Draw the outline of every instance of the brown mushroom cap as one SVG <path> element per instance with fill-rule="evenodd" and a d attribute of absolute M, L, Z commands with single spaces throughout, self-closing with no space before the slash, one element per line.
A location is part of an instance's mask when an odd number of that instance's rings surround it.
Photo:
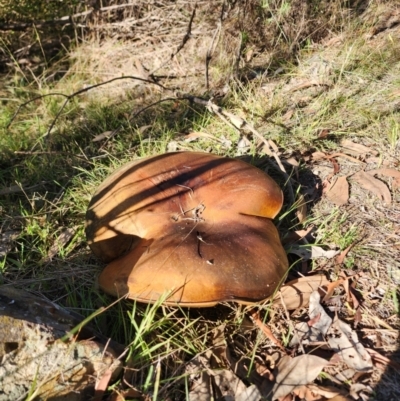
<path fill-rule="evenodd" d="M 104 181 L 95 194 L 88 208 L 86 231 L 89 244 L 94 253 L 106 261 L 112 261 L 99 276 L 99 285 L 104 291 L 117 296 L 128 294 L 129 298 L 145 302 L 154 302 L 166 295 L 165 304 L 179 304 L 183 306 L 212 306 L 219 302 L 233 300 L 243 303 L 251 303 L 268 298 L 282 282 L 288 267 L 287 257 L 282 247 L 277 230 L 271 220 L 281 209 L 283 198 L 282 191 L 272 179 L 260 170 L 244 162 L 205 153 L 179 152 L 152 157 L 129 163 L 116 171 Z"/>

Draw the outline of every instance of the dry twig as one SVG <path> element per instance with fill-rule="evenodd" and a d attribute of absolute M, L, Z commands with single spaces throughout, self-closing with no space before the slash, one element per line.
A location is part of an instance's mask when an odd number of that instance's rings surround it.
<path fill-rule="evenodd" d="M 209 65 L 211 61 L 214 52 L 220 36 L 222 26 L 224 11 L 225 13 L 225 3 L 223 3 L 222 6 L 221 11 L 220 18 L 217 24 L 217 27 L 215 31 L 210 45 L 207 51 L 206 56 L 206 61 L 205 65 L 206 69 L 205 73 L 206 79 L 206 86 L 207 92 L 209 89 Z"/>
<path fill-rule="evenodd" d="M 93 89 L 110 83 L 118 80 L 127 79 L 131 79 L 153 84 L 156 85 L 165 90 L 169 90 L 161 84 L 151 79 L 145 79 L 140 77 L 132 76 L 125 76 L 121 77 L 118 77 L 96 84 L 87 87 L 79 90 L 69 95 L 58 93 L 52 93 L 39 96 L 29 100 L 21 104 L 15 112 L 7 126 L 8 129 L 15 119 L 21 109 L 27 105 L 37 100 L 45 97 L 54 95 L 66 97 L 64 102 L 58 111 L 55 117 L 50 125 L 48 130 L 46 134 L 47 141 L 49 140 L 51 132 L 55 125 L 62 112 L 70 100 L 76 96 L 89 91 Z"/>
<path fill-rule="evenodd" d="M 165 66 L 167 64 L 183 49 L 185 45 L 191 37 L 192 25 L 195 15 L 197 6 L 195 2 L 195 5 L 190 18 L 185 36 L 183 37 L 182 42 L 174 52 L 172 53 L 167 61 L 156 68 L 149 73 L 149 76 L 153 76 L 154 73 Z"/>
<path fill-rule="evenodd" d="M 276 145 L 270 140 L 265 139 L 252 125 L 242 118 L 226 111 L 212 102 L 212 100 L 209 100 L 206 106 L 209 111 L 215 114 L 219 117 L 228 125 L 237 130 L 241 132 L 241 131 L 246 129 L 263 142 L 265 146 L 266 153 L 274 158 L 278 166 L 286 181 L 289 193 L 290 199 L 290 203 L 293 204 L 295 200 L 294 192 L 292 186 L 290 177 L 286 171 L 276 151 Z"/>

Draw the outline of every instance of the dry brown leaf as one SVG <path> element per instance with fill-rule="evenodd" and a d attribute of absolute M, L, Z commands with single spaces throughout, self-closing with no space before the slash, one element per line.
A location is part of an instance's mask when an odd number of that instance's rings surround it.
<path fill-rule="evenodd" d="M 310 390 L 308 386 L 301 386 L 292 392 L 302 400 L 309 401 L 323 401 L 326 399 L 319 394 L 315 394 Z"/>
<path fill-rule="evenodd" d="M 310 295 L 309 314 L 310 321 L 306 322 L 300 322 L 295 325 L 295 329 L 293 337 L 290 343 L 290 346 L 294 346 L 300 344 L 305 344 L 324 341 L 324 337 L 331 325 L 332 320 L 321 305 L 320 302 L 320 295 L 317 290 Z"/>
<path fill-rule="evenodd" d="M 323 274 L 317 274 L 319 275 L 308 276 L 293 280 L 281 287 L 280 292 L 274 297 L 273 304 L 276 305 L 284 303 L 285 307 L 289 310 L 293 310 L 302 307 L 308 307 L 311 293 L 319 288 L 328 286 L 329 282 Z"/>
<path fill-rule="evenodd" d="M 61 249 L 72 239 L 75 234 L 77 230 L 77 226 L 73 228 L 65 228 L 54 242 L 50 249 L 49 249 L 46 260 L 50 260 L 59 253 L 60 249 Z"/>
<path fill-rule="evenodd" d="M 383 159 L 380 157 L 371 156 L 365 160 L 365 163 L 368 164 L 377 163 L 378 165 L 382 165 L 387 166 L 385 165 L 390 165 L 391 162 L 396 162 L 396 160 L 395 159 L 391 160 L 388 160 L 385 156 L 385 160 L 381 160 Z M 392 159 L 391 157 L 390 159 Z"/>
<path fill-rule="evenodd" d="M 303 386 L 299 388 L 294 390 L 293 393 L 303 400 L 310 401 L 322 401 L 335 399 L 338 395 L 343 397 L 344 391 L 335 387 L 320 386 L 313 384 L 308 384 L 307 386 Z"/>
<path fill-rule="evenodd" d="M 352 179 L 364 188 L 374 193 L 377 197 L 385 202 L 385 203 L 390 204 L 391 202 L 391 195 L 389 190 L 387 186 L 381 181 L 375 178 L 371 175 L 363 171 L 359 171 L 359 172 L 353 175 Z"/>
<path fill-rule="evenodd" d="M 334 291 L 338 286 L 343 284 L 344 283 L 344 279 L 340 279 L 334 282 L 329 282 L 327 286 L 327 290 L 322 302 L 326 302 L 333 294 Z"/>
<path fill-rule="evenodd" d="M 349 199 L 349 185 L 347 181 L 347 176 L 342 176 L 337 178 L 334 182 L 329 185 L 326 192 L 326 197 L 333 203 L 338 206 L 341 206 L 347 203 Z"/>
<path fill-rule="evenodd" d="M 191 132 L 185 136 L 185 142 L 191 142 L 196 140 L 200 138 L 203 138 L 210 139 L 215 141 L 220 142 L 220 139 L 211 134 L 203 132 L 199 132 L 197 131 L 195 132 Z"/>
<path fill-rule="evenodd" d="M 376 169 L 367 171 L 365 172 L 371 175 L 381 174 L 382 175 L 395 178 L 400 179 L 400 171 L 394 169 L 388 168 L 384 168 L 380 169 Z"/>
<path fill-rule="evenodd" d="M 245 154 L 250 150 L 252 145 L 251 143 L 245 135 L 242 135 L 237 143 L 236 148 L 237 146 L 237 154 L 240 155 Z"/>
<path fill-rule="evenodd" d="M 207 401 L 211 398 L 212 392 L 212 384 L 211 382 L 212 372 L 210 368 L 210 359 L 213 353 L 209 350 L 203 355 L 198 355 L 194 358 L 186 365 L 185 370 L 191 379 L 192 383 L 191 389 L 188 397 L 190 401 Z"/>
<path fill-rule="evenodd" d="M 322 160 L 327 159 L 327 155 L 326 154 L 322 152 L 316 151 L 317 152 L 313 152 L 311 156 L 312 160 Z"/>
<path fill-rule="evenodd" d="M 348 150 L 353 152 L 359 155 L 364 155 L 369 153 L 375 156 L 378 155 L 378 152 L 366 146 L 352 142 L 352 141 L 345 139 L 341 141 L 341 145 L 346 149 L 343 150 Z"/>
<path fill-rule="evenodd" d="M 256 385 L 252 385 L 248 387 L 247 387 L 245 391 L 237 395 L 234 399 L 236 401 L 258 401 L 262 399 L 262 395 Z M 225 397 L 224 400 L 230 400 L 233 398 Z"/>
<path fill-rule="evenodd" d="M 308 236 L 316 227 L 313 225 L 309 225 L 306 229 L 302 230 L 290 231 L 286 234 L 285 238 L 281 239 L 283 244 L 287 244 L 299 241 L 304 238 Z"/>
<path fill-rule="evenodd" d="M 400 171 L 394 169 L 388 168 L 383 168 L 381 169 L 370 170 L 366 172 L 369 173 L 367 174 L 374 175 L 378 174 L 394 178 L 393 183 L 393 189 L 397 189 L 400 188 Z"/>
<path fill-rule="evenodd" d="M 309 313 L 310 321 L 308 325 L 312 327 L 318 334 L 317 338 L 311 340 L 316 341 L 323 340 L 318 338 L 325 335 L 332 323 L 332 320 L 321 305 L 320 302 L 321 297 L 317 290 L 311 294 L 310 298 Z M 320 318 L 316 319 L 318 315 Z"/>
<path fill-rule="evenodd" d="M 334 257 L 341 252 L 338 250 L 324 250 L 323 248 L 316 246 L 305 246 L 293 245 L 288 249 L 288 253 L 294 254 L 300 256 L 303 260 L 307 260 L 314 259 L 323 257 L 329 259 Z"/>
<path fill-rule="evenodd" d="M 114 131 L 106 131 L 102 133 L 95 136 L 92 140 L 92 142 L 96 142 L 100 141 L 104 139 L 108 139 L 112 138 L 115 134 L 114 135 Z"/>
<path fill-rule="evenodd" d="M 299 167 L 299 165 L 300 165 L 298 160 L 294 157 L 290 157 L 286 159 L 283 160 L 287 163 L 294 167 Z"/>
<path fill-rule="evenodd" d="M 373 367 L 371 357 L 358 339 L 356 332 L 352 330 L 348 324 L 342 321 L 336 316 L 326 336 L 328 344 L 342 359 L 349 367 L 358 371 L 367 372 L 371 371 Z"/>
<path fill-rule="evenodd" d="M 290 108 L 282 117 L 282 121 L 285 123 L 286 123 L 291 119 L 293 115 L 295 110 L 294 108 Z"/>
<path fill-rule="evenodd" d="M 312 383 L 322 370 L 328 363 L 326 360 L 317 356 L 308 354 L 304 354 L 293 358 L 285 356 L 281 359 L 277 366 L 276 382 L 273 388 L 273 399 L 284 397 L 293 392 L 296 388 Z"/>
<path fill-rule="evenodd" d="M 270 381 L 274 381 L 274 377 L 272 373 L 265 365 L 260 363 L 256 361 L 254 361 L 256 371 L 258 374 L 258 375 L 267 379 Z"/>
<path fill-rule="evenodd" d="M 332 158 L 338 157 L 345 158 L 358 164 L 364 164 L 364 162 L 348 155 L 340 152 L 336 152 L 330 155 L 331 159 Z"/>
<path fill-rule="evenodd" d="M 259 316 L 259 312 L 254 309 L 250 311 L 254 324 L 259 327 L 266 336 L 268 338 L 283 351 L 286 352 L 286 350 L 282 344 L 274 335 L 268 326 L 264 323 L 262 321 Z"/>
<path fill-rule="evenodd" d="M 285 396 L 278 399 L 278 401 L 295 401 L 295 396 L 291 394 L 289 394 Z"/>
<path fill-rule="evenodd" d="M 307 216 L 307 205 L 304 197 L 302 194 L 298 194 L 298 198 L 296 202 L 296 210 L 297 208 L 296 214 L 298 219 L 300 223 L 302 223 L 306 220 Z"/>
<path fill-rule="evenodd" d="M 281 154 L 277 145 L 273 140 L 269 139 L 268 138 L 268 142 L 273 151 L 279 155 Z"/>
<path fill-rule="evenodd" d="M 95 393 L 93 399 L 93 401 L 101 401 L 105 392 L 106 391 L 111 378 L 113 373 L 111 369 L 107 369 L 96 383 L 95 388 Z"/>
<path fill-rule="evenodd" d="M 342 397 L 344 393 L 347 393 L 342 389 L 340 389 L 336 387 L 330 386 L 321 386 L 313 384 L 306 385 L 311 391 L 314 394 L 319 395 L 327 399 L 331 400 L 341 395 Z"/>
<path fill-rule="evenodd" d="M 226 369 L 222 369 L 215 371 L 213 378 L 214 383 L 214 387 L 218 388 L 221 394 L 223 399 L 236 399 L 240 394 L 245 393 L 247 389 L 245 384 L 230 370 Z"/>
<path fill-rule="evenodd" d="M 340 166 L 339 164 L 334 157 L 328 155 L 329 162 L 330 161 L 333 165 L 333 170 L 334 168 L 333 174 L 336 175 L 340 170 Z"/>
<path fill-rule="evenodd" d="M 192 381 L 191 389 L 188 397 L 190 401 L 207 401 L 212 398 L 212 395 L 215 388 L 219 389 L 222 397 L 230 398 L 234 399 L 246 391 L 247 387 L 230 369 L 221 369 L 223 368 L 213 369 L 211 366 L 211 360 L 216 357 L 215 351 L 209 349 L 204 354 L 200 354 L 193 358 L 186 366 L 186 372 L 190 377 Z"/>
<path fill-rule="evenodd" d="M 307 325 L 311 327 L 318 323 L 321 318 L 321 313 L 318 313 L 315 317 L 311 318 L 308 322 L 307 320 Z"/>
<path fill-rule="evenodd" d="M 369 385 L 362 383 L 352 383 L 350 386 L 350 390 L 349 395 L 355 400 L 359 400 L 361 399 L 366 401 L 371 399 L 370 395 L 372 395 L 373 391 L 373 389 Z"/>
<path fill-rule="evenodd" d="M 352 243 L 352 244 L 342 251 L 341 252 L 336 258 L 336 262 L 339 266 L 340 265 L 344 262 L 344 260 L 348 253 L 353 247 L 355 244 L 356 243 Z"/>
<path fill-rule="evenodd" d="M 140 127 L 137 128 L 136 131 L 137 132 L 142 135 L 149 129 L 153 127 L 153 125 L 149 124 L 151 125 L 144 125 Z"/>
<path fill-rule="evenodd" d="M 400 365 L 398 362 L 391 360 L 388 358 L 382 355 L 376 351 L 370 348 L 367 348 L 367 351 L 371 356 L 374 363 L 378 363 L 382 365 L 386 368 L 388 366 L 390 366 L 397 370 L 400 370 Z"/>
<path fill-rule="evenodd" d="M 327 138 L 330 132 L 330 130 L 328 129 L 322 129 L 318 132 L 317 137 L 319 139 L 323 139 Z"/>
<path fill-rule="evenodd" d="M 127 397 L 129 399 L 134 399 L 140 401 L 145 399 L 145 398 L 142 393 L 135 389 L 128 389 L 126 390 L 114 390 L 114 391 L 111 395 L 109 401 L 125 401 Z"/>

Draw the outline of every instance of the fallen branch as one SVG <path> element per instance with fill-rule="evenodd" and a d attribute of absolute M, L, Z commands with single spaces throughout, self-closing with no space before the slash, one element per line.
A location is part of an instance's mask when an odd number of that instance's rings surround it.
<path fill-rule="evenodd" d="M 199 104 L 207 108 L 207 110 L 216 115 L 223 121 L 234 129 L 241 131 L 246 129 L 259 139 L 264 143 L 267 155 L 272 156 L 275 160 L 286 181 L 289 192 L 290 202 L 294 203 L 295 199 L 290 177 L 286 171 L 277 153 L 277 146 L 273 141 L 265 139 L 254 127 L 242 118 L 224 110 L 219 106 L 212 102 L 212 99 L 204 99 L 188 94 L 176 94 L 175 97 L 170 97 L 159 100 L 144 107 L 129 117 L 130 121 L 143 112 L 158 104 L 168 101 L 184 100 L 192 103 Z M 58 119 L 68 103 L 74 97 L 91 90 L 118 80 L 129 79 L 137 80 L 156 85 L 164 90 L 168 92 L 174 92 L 174 89 L 168 88 L 152 79 L 147 79 L 134 76 L 123 76 L 114 78 L 107 81 L 92 85 L 74 92 L 70 95 L 66 95 L 61 93 L 52 93 L 39 96 L 29 100 L 20 105 L 7 126 L 7 128 L 12 124 L 22 107 L 42 98 L 53 95 L 65 97 L 65 100 L 50 125 L 46 135 L 46 141 L 48 142 L 52 131 Z M 119 126 L 110 136 L 114 136 L 123 128 Z M 192 21 L 194 17 L 195 9 L 192 14 L 191 21 L 188 28 L 188 32 L 190 32 Z"/>
<path fill-rule="evenodd" d="M 45 136 L 46 136 L 48 142 L 49 137 L 54 126 L 61 114 L 64 109 L 70 100 L 76 96 L 89 91 L 96 88 L 110 83 L 118 80 L 129 79 L 138 80 L 143 82 L 150 83 L 156 85 L 165 90 L 172 90 L 165 87 L 161 84 L 151 79 L 145 79 L 140 77 L 132 76 L 121 76 L 123 77 L 118 77 L 96 84 L 87 87 L 79 90 L 69 95 L 58 93 L 52 93 L 39 96 L 29 100 L 20 105 L 19 106 L 16 112 L 15 112 L 7 126 L 8 129 L 15 119 L 18 114 L 20 109 L 33 102 L 42 98 L 49 96 L 62 96 L 66 98 L 62 106 L 58 111 L 49 128 Z"/>
<path fill-rule="evenodd" d="M 16 117 L 19 113 L 21 109 L 30 103 L 31 103 L 37 100 L 50 96 L 61 96 L 67 98 L 69 96 L 62 93 L 58 93 L 54 92 L 56 93 L 51 93 L 38 96 L 27 101 L 19 105 L 17 109 L 11 118 L 9 122 L 6 126 L 7 130 L 10 127 Z"/>
<path fill-rule="evenodd" d="M 250 131 L 250 132 L 264 143 L 267 155 L 272 156 L 275 160 L 286 181 L 289 193 L 290 199 L 290 203 L 294 204 L 295 200 L 294 192 L 291 183 L 291 179 L 284 167 L 276 151 L 276 145 L 272 141 L 265 138 L 250 124 L 242 118 L 226 111 L 209 100 L 206 106 L 209 111 L 215 114 L 223 120 L 227 124 L 233 128 L 241 132 L 241 131 L 246 129 Z"/>
<path fill-rule="evenodd" d="M 126 4 L 114 5 L 110 6 L 102 7 L 101 8 L 88 10 L 80 13 L 76 13 L 71 15 L 65 16 L 51 20 L 43 21 L 37 21 L 19 22 L 4 24 L 0 24 L 0 31 L 11 31 L 9 30 L 18 31 L 23 31 L 30 27 L 41 28 L 45 26 L 58 25 L 66 25 L 73 22 L 74 19 L 91 15 L 94 11 L 99 12 L 108 12 L 113 10 L 123 8 L 132 7 L 135 5 L 132 3 L 128 3 Z"/>

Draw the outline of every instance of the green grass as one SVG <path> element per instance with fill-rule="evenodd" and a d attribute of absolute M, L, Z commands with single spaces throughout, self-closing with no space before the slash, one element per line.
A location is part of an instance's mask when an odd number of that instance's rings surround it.
<path fill-rule="evenodd" d="M 46 96 L 22 107 L 11 123 L 18 106 L 31 98 L 56 92 L 68 95 L 88 84 L 98 83 L 99 77 L 92 78 L 90 63 L 77 46 L 69 71 L 76 69 L 80 73 L 68 73 L 51 84 L 45 78 L 57 69 L 57 64 L 50 66 L 46 72 L 33 77 L 21 69 L 15 70 L 14 75 L 6 77 L 0 89 L 3 106 L 0 111 L 0 191 L 18 184 L 18 189 L 0 196 L 1 231 L 17 230 L 19 234 L 7 256 L 0 261 L 0 281 L 40 293 L 72 310 L 87 316 L 114 301 L 96 288 L 95 278 L 104 266 L 93 258 L 85 241 L 84 230 L 85 211 L 92 195 L 98 186 L 112 171 L 132 159 L 166 152 L 174 140 L 180 149 L 211 152 L 232 157 L 236 156 L 240 133 L 203 108 L 184 102 L 166 102 L 153 107 L 132 120 L 131 116 L 146 104 L 159 100 L 160 96 L 151 89 L 145 101 L 133 90 L 116 98 L 103 89 L 85 93 L 72 99 L 61 113 L 50 135 L 46 134 L 66 98 L 59 96 Z M 396 75 L 400 45 L 389 38 L 376 47 L 361 37 L 368 28 L 357 24 L 359 31 L 352 33 L 353 24 L 343 27 L 349 32 L 341 46 L 320 48 L 307 45 L 297 53 L 299 64 L 289 60 L 284 66 L 284 73 L 248 82 L 230 81 L 230 92 L 221 103 L 225 109 L 246 119 L 265 137 L 273 140 L 282 151 L 282 160 L 293 154 L 301 155 L 311 149 L 329 152 L 336 150 L 342 137 L 358 138 L 393 156 L 399 154 L 399 112 L 394 106 L 400 83 Z M 134 302 L 121 301 L 93 319 L 93 323 L 98 331 L 129 347 L 125 358 L 134 372 L 134 381 L 140 391 L 157 399 L 157 394 L 164 399 L 172 391 L 185 392 L 184 371 L 178 368 L 191 358 L 212 346 L 212 331 L 225 323 L 229 337 L 244 342 L 242 353 L 253 360 L 263 338 L 241 333 L 240 322 L 245 319 L 245 313 L 233 306 L 228 317 L 213 317 L 211 311 L 202 313 L 163 307 L 161 299 L 158 305 L 141 305 Z M 327 204 L 309 203 L 309 216 L 303 224 L 299 224 L 295 214 L 295 207 L 287 202 L 276 221 L 283 237 L 287 231 L 314 224 L 318 227 L 316 243 L 326 245 L 334 244 L 342 250 L 361 240 L 346 260 L 345 267 L 350 270 L 360 268 L 360 256 L 371 255 L 362 242 L 365 234 L 350 212 Z M 328 62 L 330 71 L 328 84 L 290 92 L 290 80 L 310 79 L 303 67 L 314 53 Z M 249 160 L 263 168 L 268 167 L 271 174 L 285 190 L 285 181 L 282 175 L 268 164 L 255 139 L 250 137 L 251 145 Z M 65 227 L 75 228 L 75 233 L 50 261 L 48 255 Z M 203 137 L 193 142 L 186 142 L 183 137 L 190 131 L 207 133 L 233 142 L 229 149 L 220 142 Z M 289 3 L 282 2 L 280 8 L 272 13 L 268 22 L 279 25 L 290 10 Z M 226 62 L 214 66 L 215 80 L 229 75 L 226 70 L 230 65 Z M 119 133 L 111 139 L 93 142 L 94 136 L 120 128 Z M 395 312 L 399 310 L 397 292 L 391 287 L 386 302 L 390 301 Z M 317 140 L 319 129 L 329 129 L 332 134 L 327 140 Z M 266 95 L 263 88 L 264 83 L 276 84 L 274 91 Z M 285 343 L 289 341 L 290 331 L 282 335 Z M 267 10 L 271 5 L 265 1 L 260 5 Z M 300 269 L 299 263 L 294 263 L 293 271 Z"/>

